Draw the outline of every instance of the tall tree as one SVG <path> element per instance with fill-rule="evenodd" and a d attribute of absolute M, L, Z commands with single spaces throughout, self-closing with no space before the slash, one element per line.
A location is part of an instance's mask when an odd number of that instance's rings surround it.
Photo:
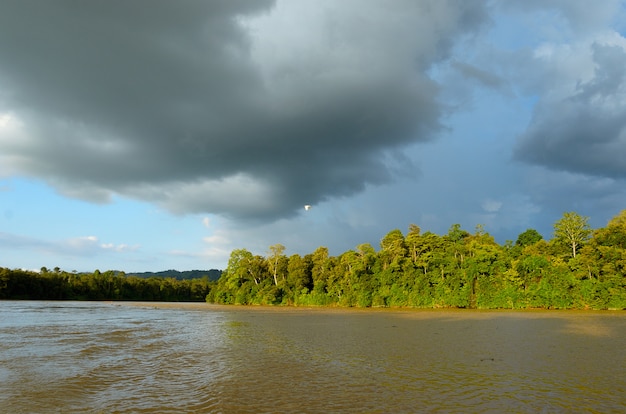
<path fill-rule="evenodd" d="M 592 231 L 588 223 L 588 217 L 584 217 L 574 212 L 566 212 L 561 219 L 554 224 L 554 237 L 557 242 L 561 242 L 570 246 L 572 250 L 572 257 L 575 258 L 579 247 L 590 238 Z"/>
<path fill-rule="evenodd" d="M 312 254 L 312 261 L 313 265 L 312 270 L 312 277 L 315 289 L 319 292 L 323 292 L 326 288 L 326 284 L 330 267 L 330 259 L 328 247 L 320 246 Z"/>
<path fill-rule="evenodd" d="M 303 289 L 307 292 L 312 289 L 312 279 L 311 272 L 312 264 L 310 256 L 303 258 L 297 254 L 291 255 L 288 260 L 288 266 L 287 270 L 288 274 L 287 279 L 289 286 L 294 289 L 296 294 L 301 293 Z"/>
<path fill-rule="evenodd" d="M 421 231 L 420 227 L 414 224 L 409 224 L 409 231 L 405 239 L 405 244 L 407 247 L 412 263 L 415 264 L 417 260 L 418 252 L 418 247 L 420 243 Z"/>
<path fill-rule="evenodd" d="M 373 246 L 369 243 L 363 243 L 356 246 L 356 251 L 360 257 L 362 261 L 363 267 L 364 272 L 370 272 L 376 260 L 376 252 Z"/>
<path fill-rule="evenodd" d="M 270 267 L 273 277 L 275 286 L 279 285 L 278 284 L 278 280 L 277 276 L 279 268 L 279 261 L 283 255 L 285 250 L 285 246 L 281 244 L 277 244 L 270 246 L 270 253 L 268 257 L 269 269 Z"/>
<path fill-rule="evenodd" d="M 405 244 L 404 236 L 399 229 L 394 229 L 382 238 L 380 242 L 381 251 L 379 252 L 379 256 L 382 262 L 384 270 L 391 266 L 393 270 L 399 270 L 401 267 L 401 261 L 407 256 L 407 250 Z"/>
<path fill-rule="evenodd" d="M 234 249 L 231 253 L 228 264 L 222 279 L 226 281 L 228 287 L 234 290 L 242 285 L 248 274 L 249 266 L 253 256 L 252 253 L 245 249 Z M 258 284 L 258 280 L 254 278 L 255 284 Z"/>

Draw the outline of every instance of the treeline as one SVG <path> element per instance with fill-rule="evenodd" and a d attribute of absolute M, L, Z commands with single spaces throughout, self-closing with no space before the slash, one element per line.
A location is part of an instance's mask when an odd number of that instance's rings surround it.
<path fill-rule="evenodd" d="M 455 224 L 442 236 L 429 232 L 422 233 L 418 226 L 411 225 L 406 236 L 399 230 L 393 230 L 383 237 L 378 251 L 369 244 L 363 244 L 338 256 L 330 256 L 327 248 L 319 247 L 312 254 L 284 256 L 285 247 L 279 244 L 271 246 L 267 256 L 254 255 L 245 249 L 233 250 L 226 270 L 207 297 L 207 301 L 225 304 L 253 304 L 309 306 L 406 307 L 438 308 L 447 307 L 488 309 L 493 308 L 626 309 L 626 209 L 602 228 L 593 230 L 588 226 L 588 218 L 568 212 L 555 224 L 552 240 L 545 240 L 536 230 L 530 229 L 520 234 L 515 242 L 509 240 L 502 246 L 479 225 L 472 234 Z"/>
<path fill-rule="evenodd" d="M 171 277 L 178 280 L 193 279 L 200 279 L 206 276 L 210 280 L 214 281 L 218 280 L 221 275 L 221 271 L 217 269 L 212 269 L 210 270 L 193 270 L 185 271 L 169 270 L 157 272 L 149 272 L 131 273 L 127 273 L 127 276 L 135 276 L 143 278 L 152 278 L 150 277 L 165 278 Z"/>
<path fill-rule="evenodd" d="M 206 297 L 210 290 L 211 282 L 208 277 L 193 279 L 178 280 L 172 277 L 163 278 L 155 277 L 145 278 L 133 276 L 128 276 L 123 272 L 111 271 L 101 272 L 97 270 L 92 273 L 70 273 L 59 269 L 49 270 L 44 267 L 40 272 L 15 269 L 0 268 L 0 299 L 57 300 L 118 300 L 141 301 L 205 301 Z"/>

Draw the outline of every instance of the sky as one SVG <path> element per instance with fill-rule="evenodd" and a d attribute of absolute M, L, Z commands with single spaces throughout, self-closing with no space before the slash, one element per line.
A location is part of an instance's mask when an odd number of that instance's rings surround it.
<path fill-rule="evenodd" d="M 59 267 L 67 271 L 120 270 L 128 272 L 225 268 L 232 250 L 242 248 L 265 257 L 271 245 L 284 244 L 286 255 L 311 253 L 322 245 L 336 256 L 365 242 L 377 247 L 387 232 L 416 224 L 424 231 L 445 234 L 456 222 L 471 233 L 480 224 L 501 244 L 532 227 L 550 240 L 555 222 L 570 210 L 587 217 L 592 228 L 600 228 L 626 207 L 626 0 L 545 0 L 508 1 L 488 0 L 224 0 L 220 1 L 118 0 L 63 1 L 4 0 L 0 6 L 0 267 L 31 269 Z"/>

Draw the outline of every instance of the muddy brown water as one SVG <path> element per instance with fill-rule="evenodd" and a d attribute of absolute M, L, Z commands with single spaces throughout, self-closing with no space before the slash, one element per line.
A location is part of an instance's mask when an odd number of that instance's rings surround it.
<path fill-rule="evenodd" d="M 417 310 L 328 309 L 235 307 L 196 304 L 0 301 L 0 412 L 13 413 L 419 413 L 423 412 L 496 413 L 617 413 L 626 412 L 626 312 Z"/>

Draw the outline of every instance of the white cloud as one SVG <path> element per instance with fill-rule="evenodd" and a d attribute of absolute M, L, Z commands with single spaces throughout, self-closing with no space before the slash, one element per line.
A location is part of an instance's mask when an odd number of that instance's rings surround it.
<path fill-rule="evenodd" d="M 117 245 L 113 243 L 102 243 L 100 246 L 102 249 L 110 251 L 118 252 L 118 253 L 135 251 L 139 249 L 140 247 L 141 246 L 137 245 L 130 246 L 126 244 L 117 244 Z"/>
<path fill-rule="evenodd" d="M 95 236 L 81 236 L 83 237 L 78 237 L 70 239 L 66 241 L 67 245 L 71 247 L 76 249 L 80 249 L 89 248 L 97 245 L 99 239 Z"/>
<path fill-rule="evenodd" d="M 223 269 L 228 262 L 232 250 L 236 248 L 242 248 L 242 246 L 234 246 L 229 236 L 227 231 L 219 230 L 215 234 L 208 236 L 202 238 L 202 245 L 199 250 L 188 249 L 184 250 L 178 249 L 169 250 L 169 255 L 176 257 L 180 257 L 198 260 L 202 263 L 207 263 L 209 267 L 213 268 L 217 267 Z"/>
<path fill-rule="evenodd" d="M 499 211 L 502 206 L 503 202 L 494 200 L 488 199 L 483 201 L 482 205 L 481 205 L 484 210 L 489 213 L 495 213 Z"/>
<path fill-rule="evenodd" d="M 204 227 L 209 228 L 210 228 L 211 222 L 210 218 L 209 217 L 205 217 L 202 219 L 202 223 Z"/>

